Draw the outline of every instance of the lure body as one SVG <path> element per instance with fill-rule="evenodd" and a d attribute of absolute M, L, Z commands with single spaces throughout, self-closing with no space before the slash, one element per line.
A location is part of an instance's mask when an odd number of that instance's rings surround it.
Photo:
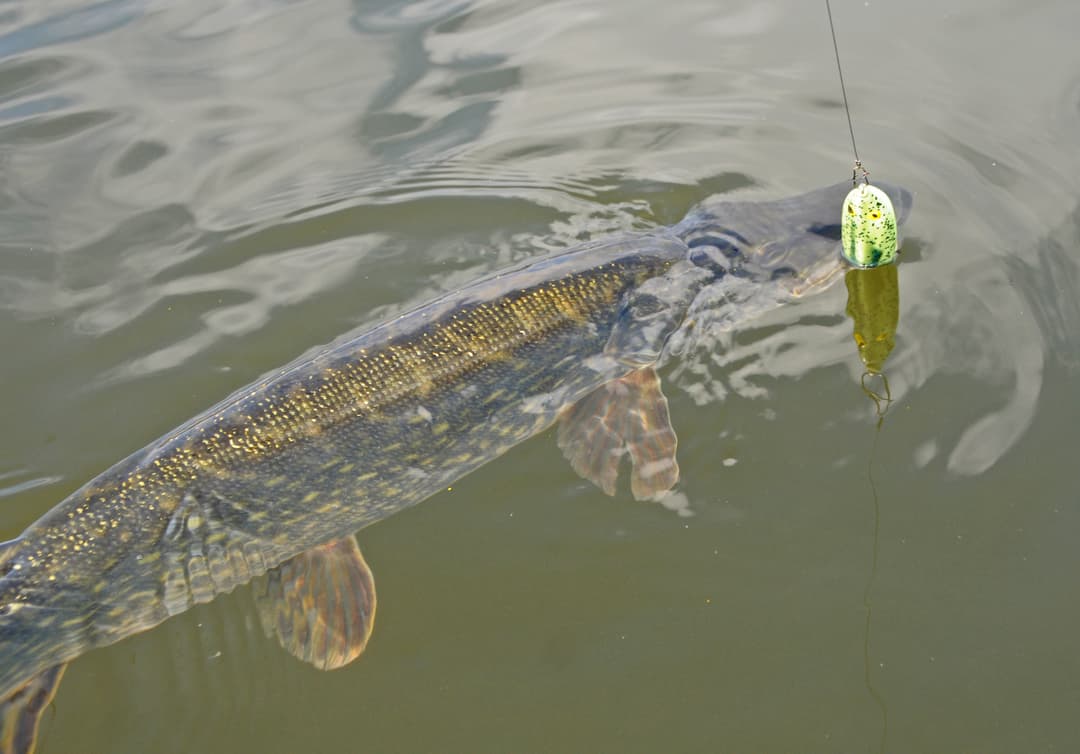
<path fill-rule="evenodd" d="M 898 243 L 896 214 L 888 195 L 882 190 L 867 183 L 861 183 L 850 191 L 844 201 L 842 212 L 841 230 L 842 252 L 845 259 L 856 268 L 871 268 L 892 263 L 896 260 Z"/>

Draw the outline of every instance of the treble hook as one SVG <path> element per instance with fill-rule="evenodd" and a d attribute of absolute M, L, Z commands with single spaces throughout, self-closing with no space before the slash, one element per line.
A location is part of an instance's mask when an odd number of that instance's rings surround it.
<path fill-rule="evenodd" d="M 879 423 L 883 420 L 890 407 L 893 400 L 888 380 L 884 373 L 868 370 L 863 373 L 860 380 L 860 385 L 865 395 L 871 399 L 875 405 L 875 410 Z M 867 385 L 867 379 L 871 377 L 879 377 L 883 385 L 884 391 L 881 393 L 875 391 Z"/>

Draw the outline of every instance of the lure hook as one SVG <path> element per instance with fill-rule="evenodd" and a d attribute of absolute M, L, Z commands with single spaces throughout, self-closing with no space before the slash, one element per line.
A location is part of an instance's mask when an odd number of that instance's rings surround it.
<path fill-rule="evenodd" d="M 858 182 L 858 175 L 861 170 L 863 183 L 866 185 L 870 185 L 869 172 L 858 158 L 856 158 L 854 163 L 852 179 L 853 186 L 856 186 Z"/>

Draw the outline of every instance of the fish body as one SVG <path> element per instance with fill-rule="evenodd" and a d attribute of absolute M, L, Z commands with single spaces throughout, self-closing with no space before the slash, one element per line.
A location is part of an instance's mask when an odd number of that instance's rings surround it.
<path fill-rule="evenodd" d="M 842 272 L 836 212 L 848 188 L 844 184 L 773 202 L 706 202 L 675 227 L 595 243 L 499 272 L 370 329 L 352 334 L 249 385 L 82 486 L 0 550 L 0 700 L 15 700 L 25 718 L 27 687 L 59 676 L 58 667 L 85 652 L 141 631 L 261 576 L 267 626 L 295 654 L 321 667 L 340 667 L 362 651 L 374 612 L 373 581 L 350 536 L 364 527 L 427 498 L 519 443 L 559 422 L 559 444 L 577 471 L 612 493 L 621 456 L 630 456 L 632 491 L 639 497 L 655 496 L 676 483 L 675 440 L 655 369 L 666 360 L 665 346 L 704 293 L 733 307 L 728 320 L 741 322 L 738 304 L 749 289 L 771 306 L 824 286 Z M 36 715 L 29 727 L 0 708 L 0 743 L 13 752 L 32 749 Z M 894 204 L 906 215 L 910 194 L 889 188 Z M 341 599 L 326 601 L 327 589 Z"/>

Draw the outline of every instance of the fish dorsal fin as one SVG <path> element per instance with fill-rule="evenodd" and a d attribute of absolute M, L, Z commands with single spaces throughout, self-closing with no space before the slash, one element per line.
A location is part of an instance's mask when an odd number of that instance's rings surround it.
<path fill-rule="evenodd" d="M 40 720 L 43 713 L 53 699 L 67 664 L 61 664 L 52 667 L 35 676 L 16 689 L 4 699 L 0 701 L 0 754 L 32 754 L 35 748 Z"/>
<path fill-rule="evenodd" d="M 632 465 L 631 490 L 636 499 L 654 498 L 672 488 L 679 479 L 679 468 L 676 459 L 677 438 L 671 425 L 667 400 L 661 389 L 659 377 L 652 367 L 636 370 L 621 378 L 606 383 L 563 411 L 559 421 L 558 444 L 576 472 L 598 486 L 607 494 L 614 496 L 620 461 L 623 455 L 629 454 Z"/>
<path fill-rule="evenodd" d="M 376 606 L 376 595 L 373 577 L 353 536 L 349 536 L 306 551 L 271 570 L 256 583 L 256 601 L 261 622 L 268 635 L 275 635 L 283 647 L 296 657 L 322 670 L 332 670 L 348 664 L 362 653 L 372 633 Z"/>

